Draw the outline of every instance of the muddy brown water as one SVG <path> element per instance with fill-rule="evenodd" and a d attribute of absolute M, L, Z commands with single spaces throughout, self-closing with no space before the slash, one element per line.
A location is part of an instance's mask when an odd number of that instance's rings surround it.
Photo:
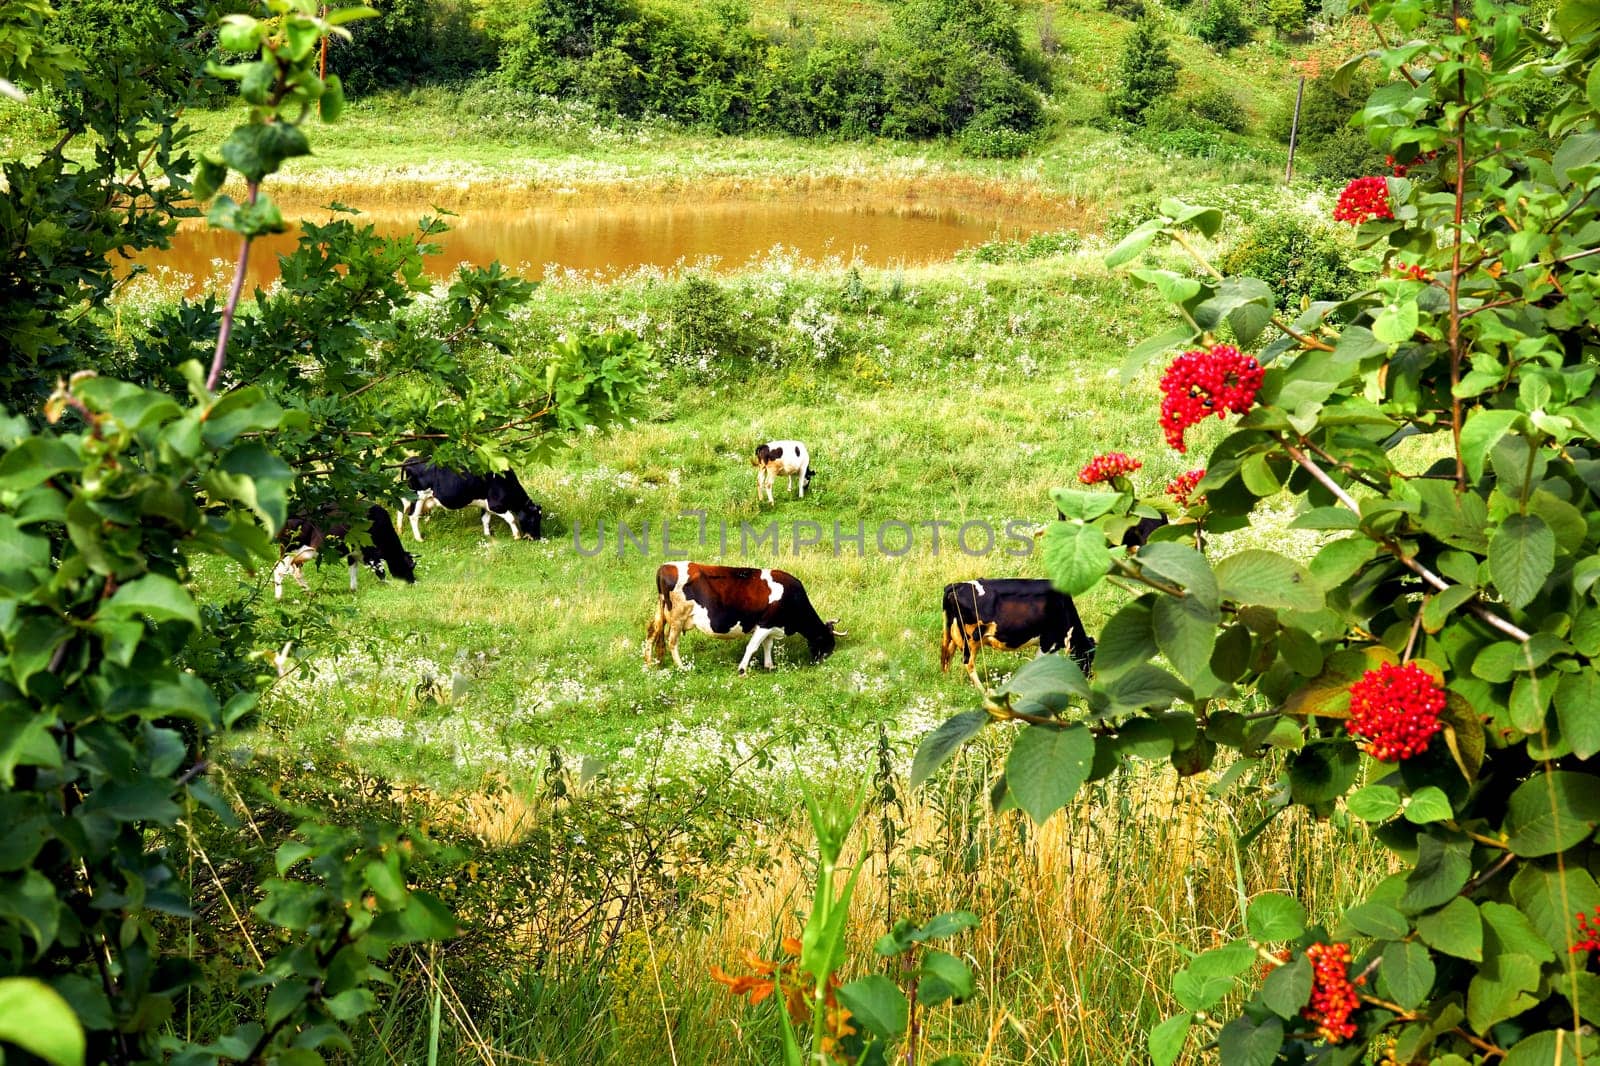
<path fill-rule="evenodd" d="M 831 202 L 815 198 L 802 202 L 767 201 L 671 205 L 626 203 L 610 206 L 506 208 L 476 208 L 447 219 L 452 230 L 433 240 L 444 249 L 426 260 L 426 268 L 433 277 L 446 277 L 463 261 L 482 266 L 496 260 L 533 278 L 543 278 L 550 270 L 586 272 L 602 279 L 645 266 L 666 269 L 701 264 L 722 272 L 743 268 L 780 248 L 817 261 L 832 257 L 869 266 L 914 265 L 949 260 L 961 249 L 993 240 L 1021 238 L 1045 228 L 1037 224 L 952 208 Z M 239 244 L 236 236 L 198 223 L 181 228 L 170 249 L 149 251 L 136 260 L 153 271 L 164 268 L 190 277 L 189 294 L 224 288 L 231 275 Z M 295 232 L 264 238 L 252 246 L 249 286 L 265 286 L 277 277 L 277 256 L 294 248 Z M 424 205 L 409 213 L 392 209 L 355 216 L 357 222 L 372 222 L 385 234 L 407 234 L 427 209 Z M 304 211 L 302 218 L 325 222 L 326 211 Z"/>

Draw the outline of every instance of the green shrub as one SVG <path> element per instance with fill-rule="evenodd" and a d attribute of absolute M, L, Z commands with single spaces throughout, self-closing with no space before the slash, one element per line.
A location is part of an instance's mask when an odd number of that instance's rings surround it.
<path fill-rule="evenodd" d="M 1136 22 L 1145 18 L 1147 12 L 1144 0 L 1105 0 L 1105 10 L 1109 13 Z"/>
<path fill-rule="evenodd" d="M 1178 65 L 1171 56 L 1167 43 L 1155 21 L 1149 18 L 1139 21 L 1126 41 L 1116 69 L 1113 86 L 1107 97 L 1107 110 L 1114 117 L 1142 125 L 1147 110 L 1158 100 L 1176 90 Z"/>
<path fill-rule="evenodd" d="M 1209 0 L 1193 21 L 1193 31 L 1200 40 L 1220 51 L 1225 51 L 1248 42 L 1251 37 L 1251 28 L 1245 21 L 1235 0 Z"/>
<path fill-rule="evenodd" d="M 1354 249 L 1333 229 L 1292 215 L 1280 214 L 1258 219 L 1218 264 L 1225 274 L 1262 278 L 1272 286 L 1277 308 L 1293 313 L 1304 300 L 1314 301 L 1340 298 L 1361 286 L 1361 278 L 1348 265 Z"/>
<path fill-rule="evenodd" d="M 961 131 L 958 140 L 962 152 L 969 156 L 984 158 L 1018 158 L 1027 154 L 1036 146 L 1038 138 L 1034 135 L 1005 126 L 992 126 L 985 122 L 975 122 L 968 125 Z"/>
<path fill-rule="evenodd" d="M 357 94 L 390 87 L 457 81 L 494 65 L 493 40 L 474 26 L 471 0 L 391 0 L 381 6 L 380 17 L 355 23 L 349 40 L 335 39 L 330 45 L 329 72 L 338 74 L 349 92 Z"/>
<path fill-rule="evenodd" d="M 714 280 L 699 274 L 687 274 L 669 297 L 663 347 L 664 361 L 671 365 L 709 368 L 727 358 L 745 358 L 751 354 L 740 326 L 739 314 L 729 293 Z"/>
<path fill-rule="evenodd" d="M 1389 173 L 1384 152 L 1372 146 L 1361 131 L 1351 128 L 1343 128 L 1318 139 L 1301 138 L 1300 151 L 1307 161 L 1306 168 L 1311 175 L 1329 182 L 1343 183 L 1357 177 Z"/>
<path fill-rule="evenodd" d="M 1268 23 L 1279 36 L 1292 37 L 1301 34 L 1306 30 L 1307 10 L 1304 0 L 1268 0 L 1266 18 Z"/>
<path fill-rule="evenodd" d="M 1244 133 L 1248 129 L 1249 119 L 1246 110 L 1236 95 L 1222 88 L 1209 88 L 1183 100 L 1189 111 L 1200 119 L 1223 130 L 1233 133 Z"/>

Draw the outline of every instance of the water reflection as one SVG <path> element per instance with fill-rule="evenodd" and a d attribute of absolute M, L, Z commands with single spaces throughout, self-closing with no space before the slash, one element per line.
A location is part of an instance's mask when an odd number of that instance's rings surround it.
<path fill-rule="evenodd" d="M 715 270 L 735 270 L 781 246 L 816 260 L 833 256 L 877 267 L 949 260 L 959 249 L 994 239 L 1026 236 L 1040 227 L 975 217 L 952 210 L 773 201 L 732 203 L 476 209 L 448 220 L 452 231 L 435 240 L 444 250 L 426 262 L 432 276 L 446 276 L 462 261 L 484 266 L 495 259 L 511 267 L 526 263 L 528 276 L 543 277 L 549 267 L 611 276 L 643 265 L 664 268 L 711 259 Z M 136 261 L 152 268 L 166 267 L 195 279 L 191 295 L 226 283 L 239 245 L 236 236 L 199 224 L 181 229 L 169 250 L 145 252 Z M 277 276 L 277 256 L 293 248 L 296 235 L 289 233 L 259 240 L 253 247 L 249 286 L 265 286 Z M 386 212 L 355 216 L 389 234 L 409 233 L 426 208 L 410 213 Z M 313 222 L 327 218 L 323 212 L 304 212 Z"/>

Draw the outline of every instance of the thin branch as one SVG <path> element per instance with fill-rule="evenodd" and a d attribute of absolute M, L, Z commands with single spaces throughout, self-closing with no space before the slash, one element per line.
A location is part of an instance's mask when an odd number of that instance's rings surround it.
<path fill-rule="evenodd" d="M 208 390 L 215 391 L 220 375 L 225 364 L 228 341 L 246 275 L 251 241 L 251 237 L 244 235 L 237 259 L 235 273 L 223 311 L 215 352 L 206 383 Z M 247 204 L 254 205 L 257 201 L 260 185 L 259 181 L 250 181 L 247 185 Z"/>
<path fill-rule="evenodd" d="M 1359 516 L 1360 510 L 1358 503 L 1302 450 L 1287 441 L 1281 441 L 1291 458 L 1303 467 L 1345 506 Z M 1453 586 L 1413 557 L 1407 555 L 1399 544 L 1389 538 L 1368 534 L 1386 550 L 1435 589 L 1442 592 Z M 1465 605 L 1468 609 L 1486 623 L 1520 643 L 1525 643 L 1531 638 L 1529 633 L 1491 611 L 1481 603 L 1474 600 Z"/>
<path fill-rule="evenodd" d="M 1370 26 L 1383 49 L 1392 51 L 1392 47 L 1378 23 L 1369 21 Z M 1419 83 L 1402 63 L 1397 67 L 1397 71 L 1408 84 L 1414 88 L 1419 87 Z"/>

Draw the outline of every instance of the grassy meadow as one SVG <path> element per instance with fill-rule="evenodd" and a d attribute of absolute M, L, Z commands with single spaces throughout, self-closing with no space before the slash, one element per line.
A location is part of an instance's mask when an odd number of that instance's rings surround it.
<path fill-rule="evenodd" d="M 920 735 L 977 698 L 957 667 L 939 673 L 940 589 L 951 579 L 1040 574 L 1037 555 L 1008 555 L 1004 524 L 1052 517 L 1048 494 L 1098 451 L 1125 450 L 1146 460 L 1135 480 L 1155 488 L 1191 464 L 1160 441 L 1154 371 L 1125 384 L 1118 370 L 1128 347 L 1163 323 L 1160 304 L 1099 265 L 1105 242 L 1093 237 L 1081 251 L 1022 263 L 960 262 L 896 272 L 779 259 L 718 281 L 735 315 L 766 347 L 753 361 L 665 356 L 645 414 L 628 426 L 580 436 L 550 464 L 520 470 L 546 514 L 545 540 L 511 542 L 499 522 L 486 540 L 475 512 L 437 513 L 425 523 L 415 587 L 363 578 L 353 598 L 340 564 L 311 572 L 312 595 L 286 590 L 287 618 L 335 609 L 340 647 L 307 652 L 265 703 L 255 740 L 262 749 L 404 792 L 406 815 L 432 821 L 468 850 L 441 890 L 462 915 L 494 915 L 490 876 L 525 885 L 504 971 L 483 974 L 484 935 L 400 970 L 400 986 L 361 1061 L 408 1061 L 425 1053 L 427 1006 L 438 996 L 446 1062 L 771 1063 L 778 1054 L 771 1002 L 754 1009 L 710 978 L 711 965 L 739 974 L 800 928 L 814 861 L 798 789 L 847 797 L 873 779 L 857 836 L 866 864 L 852 919 L 852 975 L 876 965 L 869 945 L 895 919 L 970 908 L 984 921 L 954 944 L 980 979 L 974 1002 L 934 1013 L 919 1037 L 920 1057 L 960 1052 L 982 1063 L 1141 1063 L 1146 1030 L 1175 1009 L 1165 975 L 1236 930 L 1248 896 L 1287 890 L 1328 915 L 1386 869 L 1361 827 L 1281 817 L 1243 850 L 1234 840 L 1269 813 L 1273 766 L 1218 785 L 1222 770 L 1180 781 L 1161 763 L 1132 763 L 1042 830 L 988 812 L 984 797 L 1004 744 L 977 743 L 928 789 L 908 795 L 903 778 Z M 728 562 L 785 568 L 801 577 L 818 611 L 848 632 L 830 659 L 811 665 L 801 638 L 778 643 L 776 671 L 734 672 L 744 642 L 685 635 L 686 672 L 642 663 L 656 565 L 671 557 L 718 561 L 718 523 L 729 526 Z M 585 325 L 622 325 L 663 341 L 676 278 L 644 272 L 608 285 L 573 278 L 541 286 L 524 312 L 530 339 Z M 803 501 L 778 484 L 775 505 L 756 502 L 750 453 L 757 442 L 786 436 L 807 441 L 818 473 Z M 998 534 L 993 552 L 979 557 L 931 544 L 930 521 L 988 523 Z M 1220 555 L 1252 542 L 1315 536 L 1285 529 L 1289 515 L 1264 507 L 1256 527 L 1213 540 Z M 874 530 L 894 520 L 913 526 L 914 546 L 899 556 L 876 551 Z M 597 899 L 576 868 L 623 869 L 628 891 Z M 739 523 L 758 529 L 779 523 L 779 545 L 741 552 Z M 1007 677 L 1027 656 L 985 652 L 980 664 L 991 683 Z M 1105 587 L 1081 604 L 1094 630 L 1123 593 Z M 650 529 L 648 553 L 618 545 L 617 524 Z M 823 543 L 794 550 L 794 522 L 817 522 Z M 678 857 L 660 867 L 640 856 L 662 840 Z M 866 554 L 831 533 L 867 528 Z M 696 543 L 698 509 L 711 525 L 707 547 Z"/>

